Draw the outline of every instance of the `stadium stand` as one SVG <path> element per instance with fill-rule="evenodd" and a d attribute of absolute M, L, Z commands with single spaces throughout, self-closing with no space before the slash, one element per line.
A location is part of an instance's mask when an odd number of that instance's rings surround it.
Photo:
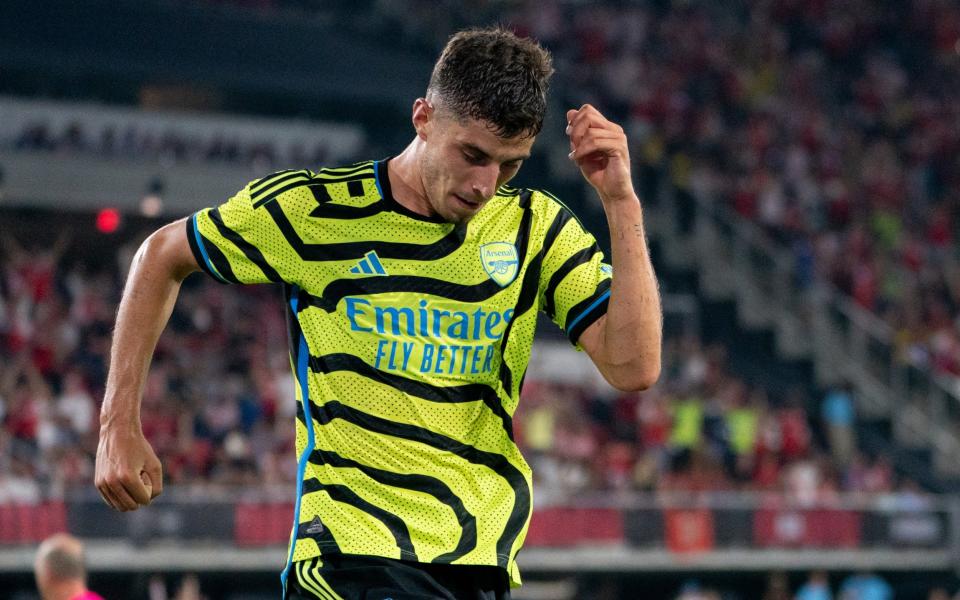
<path fill-rule="evenodd" d="M 292 510 L 289 489 L 296 477 L 291 420 L 293 408 L 279 291 L 266 286 L 236 290 L 199 277 L 188 280 L 158 349 L 143 400 L 143 430 L 164 461 L 169 496 L 185 505 L 176 510 L 179 526 L 133 520 L 105 527 L 112 518 L 89 489 L 96 443 L 97 404 L 102 395 L 110 327 L 126 265 L 141 234 L 129 231 L 127 243 L 110 242 L 86 256 L 88 244 L 48 229 L 52 249 L 39 252 L 22 247 L 14 235 L 5 236 L 0 303 L 3 360 L 0 375 L 4 412 L 0 436 L 6 460 L 0 463 L 0 538 L 7 544 L 35 543 L 58 529 L 112 539 L 222 539 L 241 549 L 279 546 L 286 542 Z M 518 439 L 535 471 L 537 502 L 527 544 L 532 548 L 611 547 L 663 548 L 683 556 L 720 548 L 857 548 L 896 543 L 934 549 L 945 540 L 947 517 L 937 499 L 897 473 L 883 455 L 870 456 L 857 449 L 850 393 L 835 389 L 824 402 L 824 417 L 839 420 L 831 436 L 814 436 L 822 415 L 809 413 L 803 391 L 795 389 L 781 395 L 730 371 L 723 345 L 707 345 L 687 327 L 678 326 L 665 341 L 663 378 L 654 390 L 639 394 L 615 394 L 575 377 L 566 380 L 535 372 L 528 377 L 516 425 Z M 548 362 L 562 364 L 571 354 L 547 338 Z M 905 534 L 892 537 L 888 530 L 901 520 Z"/>
<path fill-rule="evenodd" d="M 809 402 L 798 389 L 780 397 L 729 372 L 723 346 L 704 346 L 695 334 L 666 339 L 664 376 L 652 392 L 604 397 L 583 386 L 532 379 L 525 385 L 524 400 L 517 418 L 518 436 L 540 479 L 541 495 L 574 496 L 589 490 L 628 490 L 705 492 L 731 490 L 781 490 L 808 501 L 831 498 L 837 491 L 891 493 L 897 484 L 889 464 L 856 451 L 850 418 L 831 435 L 832 448 L 817 447 L 810 430 L 821 418 L 806 411 Z M 276 290 L 266 286 L 237 291 L 197 277 L 186 285 L 158 347 L 143 399 L 143 429 L 151 443 L 166 460 L 166 478 L 173 484 L 247 485 L 294 482 L 292 430 L 287 426 L 294 410 L 283 319 Z M 13 463 L 6 466 L 11 475 L 24 468 L 32 481 L 61 497 L 66 487 L 89 483 L 97 432 L 97 405 L 103 393 L 109 332 L 126 265 L 118 263 L 103 271 L 85 271 L 93 261 L 60 235 L 55 249 L 41 255 L 25 250 L 9 233 L 5 238 L 0 326 L 5 360 L 0 372 L 4 402 L 3 429 Z M 850 412 L 852 401 L 836 390 L 828 412 Z M 134 246 L 128 244 L 111 252 L 129 260 Z M 65 252 L 71 253 L 70 266 L 63 264 Z"/>
<path fill-rule="evenodd" d="M 878 570 L 902 598 L 943 598 L 956 589 L 957 510 L 943 490 L 956 489 L 935 455 L 908 438 L 957 438 L 960 379 L 960 162 L 960 7 L 945 0 L 898 3 L 835 0 L 751 2 L 525 2 L 477 6 L 445 1 L 445 10 L 397 10 L 394 2 L 239 1 L 174 3 L 192 14 L 256 27 L 265 36 L 296 19 L 290 45 L 326 28 L 380 42 L 363 46 L 364 57 L 396 47 L 427 62 L 449 30 L 494 19 L 539 38 L 554 51 L 558 67 L 557 106 L 591 101 L 625 124 L 632 141 L 637 176 L 652 213 L 657 260 L 666 291 L 694 297 L 700 323 L 668 331 L 662 381 L 649 393 L 622 395 L 533 364 L 516 421 L 517 435 L 536 475 L 535 513 L 525 550 L 536 574 L 575 574 L 573 597 L 629 598 L 639 582 L 658 598 L 788 598 L 819 586 L 841 594 L 870 584 L 861 570 Z M 218 543 L 250 552 L 283 546 L 288 536 L 294 468 L 291 390 L 278 294 L 269 287 L 237 290 L 190 278 L 158 350 L 144 399 L 144 430 L 164 460 L 170 501 L 158 504 L 156 519 L 118 518 L 99 506 L 89 485 L 111 324 L 125 270 L 146 221 L 127 208 L 123 233 L 113 239 L 85 231 L 87 212 L 56 217 L 44 210 L 0 207 L 0 552 L 27 547 L 59 529 L 120 543 Z M 51 161 L 104 160 L 108 170 L 138 174 L 137 201 L 160 165 L 201 172 L 225 165 L 235 174 L 375 152 L 403 134 L 378 128 L 369 97 L 357 110 L 369 135 L 340 152 L 323 145 L 321 127 L 302 138 L 303 126 L 209 114 L 186 117 L 92 103 L 79 86 L 55 102 L 8 97 L 0 103 L 0 188 L 5 202 L 23 207 L 32 199 L 9 161 L 34 156 L 37 170 Z M 743 231 L 755 232 L 762 262 L 786 255 L 787 279 L 764 282 L 761 303 L 776 305 L 785 295 L 808 310 L 821 287 L 871 318 L 890 343 L 880 367 L 891 380 L 907 364 L 908 391 L 892 386 L 886 409 L 856 370 L 833 369 L 799 368 L 795 355 L 744 328 L 735 310 L 722 313 L 708 296 L 703 263 L 676 256 L 715 214 L 723 215 L 732 240 Z M 564 166 L 562 139 L 546 130 L 531 168 L 549 177 L 591 228 L 602 230 L 601 218 Z M 939 383 L 944 406 L 898 437 L 917 390 Z M 13 59 L 0 43 L 0 57 L 16 67 L 2 94 L 19 95 L 33 88 L 26 71 L 40 63 Z M 255 113 L 263 104 L 237 100 L 257 87 L 218 73 L 226 104 Z M 216 202 L 167 187 L 178 207 Z M 541 351 L 578 372 L 546 335 Z M 724 271 L 744 276 L 723 253 L 713 253 Z M 293 85 L 282 93 L 301 100 L 316 98 Z M 161 23 L 174 24 L 172 13 L 150 6 Z M 844 351 L 832 362 L 853 365 L 858 355 Z M 799 341 L 819 329 L 802 319 Z M 203 585 L 218 587 L 212 566 Z M 343 86 L 336 72 L 324 89 Z M 130 570 L 165 568 L 131 563 Z"/>

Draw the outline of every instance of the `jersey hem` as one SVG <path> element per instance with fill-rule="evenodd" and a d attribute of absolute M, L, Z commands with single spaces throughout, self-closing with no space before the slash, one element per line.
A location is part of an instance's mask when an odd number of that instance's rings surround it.
<path fill-rule="evenodd" d="M 394 560 L 404 560 L 424 564 L 441 564 L 475 566 L 493 566 L 507 570 L 509 568 L 502 566 L 501 561 L 510 565 L 511 561 L 510 556 L 496 553 L 499 562 L 495 565 L 481 563 L 456 563 L 440 562 L 420 560 L 415 553 L 411 553 L 408 551 L 400 550 L 400 558 L 394 558 L 378 554 L 369 554 L 350 552 L 345 552 L 335 544 L 327 542 L 315 542 L 320 552 L 316 555 L 293 560 L 294 563 L 319 557 L 325 555 L 336 554 L 350 556 L 369 556 L 381 558 L 390 558 Z"/>
<path fill-rule="evenodd" d="M 315 542 L 320 552 L 317 556 L 306 557 L 292 562 L 299 562 L 303 560 L 309 560 L 318 556 L 337 554 L 349 556 L 370 556 L 382 558 L 392 558 L 395 560 L 404 560 L 412 562 L 427 564 L 454 564 L 452 563 L 433 563 L 426 561 L 420 560 L 416 554 L 407 550 L 399 550 L 400 554 L 400 558 L 395 558 L 378 554 L 368 554 L 345 552 L 337 545 L 329 542 Z"/>

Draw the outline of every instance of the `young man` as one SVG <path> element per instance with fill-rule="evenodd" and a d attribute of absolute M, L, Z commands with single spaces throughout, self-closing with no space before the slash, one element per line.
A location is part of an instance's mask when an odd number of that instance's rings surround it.
<path fill-rule="evenodd" d="M 98 595 L 86 588 L 86 572 L 84 564 L 82 543 L 76 538 L 63 533 L 54 535 L 41 542 L 35 558 L 34 570 L 37 586 L 43 600 L 104 600 Z"/>
<path fill-rule="evenodd" d="M 627 141 L 622 129 L 588 105 L 566 112 L 572 159 L 598 193 L 610 225 L 615 278 L 592 237 L 560 202 L 544 192 L 506 187 L 527 157 L 543 122 L 551 63 L 547 51 L 503 29 L 461 31 L 451 39 L 435 66 L 426 95 L 413 103 L 414 140 L 395 158 L 318 171 L 284 171 L 253 182 L 226 203 L 160 229 L 145 242 L 134 261 L 118 315 L 98 451 L 96 482 L 107 504 L 125 512 L 147 504 L 162 490 L 161 465 L 139 429 L 139 399 L 152 352 L 185 277 L 200 268 L 223 283 L 278 282 L 285 286 L 293 368 L 298 392 L 297 447 L 300 459 L 295 523 L 283 580 L 287 598 L 505 598 L 520 580 L 515 558 L 525 536 L 531 510 L 531 472 L 513 441 L 512 420 L 531 350 L 538 309 L 547 312 L 590 357 L 611 384 L 625 390 L 645 389 L 657 379 L 660 367 L 661 310 L 655 277 L 648 257 L 641 206 L 631 181 Z"/>

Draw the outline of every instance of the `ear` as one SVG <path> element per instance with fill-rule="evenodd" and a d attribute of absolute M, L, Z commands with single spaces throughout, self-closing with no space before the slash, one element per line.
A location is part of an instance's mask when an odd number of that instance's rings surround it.
<path fill-rule="evenodd" d="M 427 139 L 433 118 L 433 108 L 425 98 L 417 98 L 413 105 L 412 118 L 412 122 L 419 138 L 425 141 Z"/>

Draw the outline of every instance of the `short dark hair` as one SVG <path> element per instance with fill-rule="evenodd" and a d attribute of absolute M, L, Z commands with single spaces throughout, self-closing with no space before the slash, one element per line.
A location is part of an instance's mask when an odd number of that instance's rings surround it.
<path fill-rule="evenodd" d="M 485 121 L 498 136 L 508 138 L 517 136 L 532 137 L 540 132 L 544 118 L 549 77 L 554 73 L 550 53 L 533 40 L 522 38 L 503 28 L 464 29 L 452 36 L 442 52 L 433 70 L 427 92 L 437 94 L 442 105 L 448 108 L 459 118 L 472 118 Z"/>

